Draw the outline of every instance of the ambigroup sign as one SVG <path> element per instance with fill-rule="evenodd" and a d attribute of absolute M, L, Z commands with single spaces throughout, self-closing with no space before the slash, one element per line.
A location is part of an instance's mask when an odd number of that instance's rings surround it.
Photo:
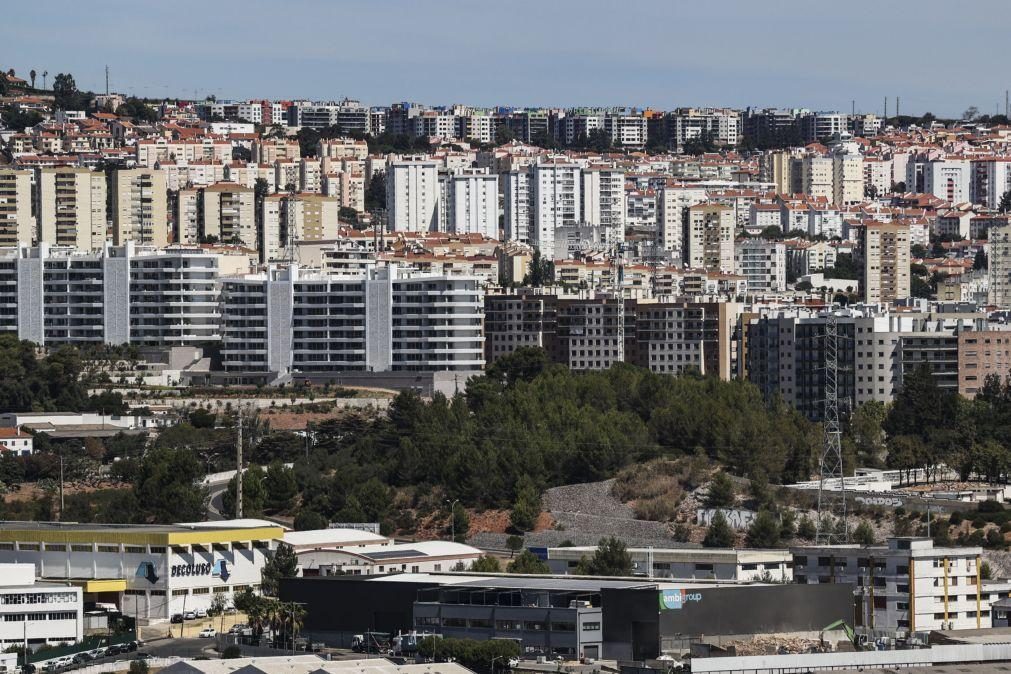
<path fill-rule="evenodd" d="M 700 592 L 687 592 L 682 589 L 670 589 L 659 592 L 659 607 L 661 611 L 682 609 L 687 603 L 694 602 L 701 602 L 702 596 Z"/>

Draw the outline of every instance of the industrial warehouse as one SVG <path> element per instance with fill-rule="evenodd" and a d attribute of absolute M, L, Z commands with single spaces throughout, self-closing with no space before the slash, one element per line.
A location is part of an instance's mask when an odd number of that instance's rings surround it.
<path fill-rule="evenodd" d="M 210 608 L 213 597 L 223 595 L 230 604 L 234 594 L 259 587 L 262 569 L 284 532 L 280 526 L 260 520 L 228 521 L 170 525 L 126 525 L 20 522 L 4 522 L 0 530 L 0 563 L 20 563 L 33 566 L 37 577 L 43 581 L 67 583 L 82 589 L 84 601 L 114 604 L 127 616 L 152 621 L 167 619 L 175 613 Z"/>
<path fill-rule="evenodd" d="M 280 599 L 304 604 L 308 612 L 304 632 L 313 639 L 346 647 L 354 634 L 368 631 L 438 633 L 446 637 L 516 640 L 525 653 L 595 659 L 640 660 L 657 657 L 662 652 L 687 649 L 699 642 L 717 645 L 723 641 L 774 633 L 818 638 L 824 627 L 853 618 L 853 586 L 849 584 L 814 585 L 701 582 L 659 582 L 642 579 L 608 579 L 566 576 L 516 576 L 471 574 L 401 573 L 392 575 L 291 578 L 281 580 Z"/>

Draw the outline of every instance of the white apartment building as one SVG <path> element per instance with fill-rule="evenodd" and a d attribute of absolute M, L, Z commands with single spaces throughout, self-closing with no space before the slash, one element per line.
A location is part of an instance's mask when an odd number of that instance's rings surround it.
<path fill-rule="evenodd" d="M 105 173 L 84 168 L 59 167 L 39 169 L 36 174 L 36 210 L 40 242 L 56 246 L 72 246 L 85 251 L 100 249 L 106 242 L 108 231 L 106 202 L 107 186 Z M 22 244 L 31 243 L 31 239 L 25 239 Z"/>
<path fill-rule="evenodd" d="M 11 427 L 0 427 L 0 454 L 7 453 L 13 456 L 28 456 L 34 453 L 33 434 L 23 431 L 19 426 L 15 425 Z"/>
<path fill-rule="evenodd" d="M 296 264 L 285 268 L 269 267 L 266 273 L 222 278 L 222 353 L 224 370 L 237 375 L 298 372 L 302 373 L 412 371 L 467 371 L 483 369 L 483 295 L 478 278 L 458 276 L 437 276 L 409 272 L 392 263 L 359 277 L 331 276 L 302 271 Z"/>
<path fill-rule="evenodd" d="M 529 245 L 533 242 L 532 228 L 533 218 L 533 206 L 532 199 L 533 191 L 531 170 L 526 169 L 507 171 L 501 174 L 503 198 L 504 230 L 504 236 L 507 241 L 515 241 Z"/>
<path fill-rule="evenodd" d="M 107 244 L 100 252 L 84 253 L 70 249 L 54 249 L 45 244 L 35 248 L 22 247 L 0 251 L 0 331 L 15 332 L 19 338 L 41 345 L 96 343 L 162 346 L 195 344 L 218 339 L 218 300 L 217 281 L 221 256 L 196 249 L 174 248 L 138 251 L 132 243 L 118 247 Z"/>
<path fill-rule="evenodd" d="M 679 262 L 686 259 L 687 251 L 686 233 L 689 227 L 689 208 L 704 203 L 707 199 L 707 192 L 705 188 L 668 184 L 660 189 L 657 199 L 657 223 L 661 247 L 671 253 L 673 260 Z"/>
<path fill-rule="evenodd" d="M 221 596 L 231 605 L 233 596 L 248 589 L 258 591 L 263 567 L 276 548 L 276 543 L 283 535 L 283 529 L 272 523 L 256 519 L 169 525 L 120 525 L 22 522 L 6 522 L 0 533 L 0 562 L 26 563 L 36 576 L 50 582 L 62 581 L 61 593 L 76 592 L 76 600 L 66 599 L 66 604 L 80 606 L 82 591 L 85 600 L 113 603 L 128 617 L 153 620 L 168 620 L 174 613 L 209 608 L 214 597 Z"/>
<path fill-rule="evenodd" d="M 555 248 L 555 233 L 558 228 L 577 224 L 582 215 L 581 196 L 581 170 L 579 165 L 558 158 L 533 165 L 532 187 L 531 200 L 533 204 L 532 233 L 531 244 L 535 246 L 546 259 L 554 259 L 559 252 Z"/>
<path fill-rule="evenodd" d="M 971 201 L 976 204 L 981 204 L 995 211 L 999 206 L 1002 195 L 1011 189 L 1011 158 L 1005 157 L 988 157 L 983 159 L 978 159 L 971 162 L 972 171 L 971 194 Z"/>
<path fill-rule="evenodd" d="M 610 113 L 604 116 L 604 130 L 609 136 L 613 145 L 617 147 L 643 147 L 647 140 L 647 119 L 641 114 L 626 114 Z"/>
<path fill-rule="evenodd" d="M 941 630 L 986 629 L 992 626 L 991 603 L 1008 594 L 1008 583 L 992 583 L 983 581 L 980 573 L 982 549 L 978 547 L 935 547 L 930 539 L 892 538 L 883 546 L 862 547 L 857 545 L 817 546 L 792 549 L 794 566 L 794 578 L 797 583 L 854 583 L 859 625 L 879 633 L 913 634 Z"/>
<path fill-rule="evenodd" d="M 32 211 L 32 172 L 27 170 L 0 169 L 0 247 L 13 246 L 19 243 L 32 244 L 37 237 L 35 222 Z"/>
<path fill-rule="evenodd" d="M 436 231 L 438 227 L 438 209 L 439 191 L 438 162 L 431 160 L 403 160 L 390 162 L 387 168 L 386 178 L 388 227 L 394 231 L 410 231 L 415 232 Z"/>
<path fill-rule="evenodd" d="M 361 214 L 365 211 L 365 184 L 364 173 L 347 168 L 339 171 L 326 173 L 323 177 L 322 188 L 323 195 L 336 198 L 339 202 L 340 207 L 352 209 Z"/>
<path fill-rule="evenodd" d="M 272 165 L 277 161 L 297 161 L 301 157 L 299 144 L 297 140 L 285 138 L 263 138 L 253 142 L 251 162 L 259 164 L 268 164 Z"/>
<path fill-rule="evenodd" d="M 758 239 L 744 239 L 736 242 L 735 249 L 735 273 L 747 279 L 749 292 L 760 293 L 770 293 L 786 291 L 786 246 L 781 242 Z"/>
<path fill-rule="evenodd" d="M 458 170 L 445 176 L 444 182 L 446 190 L 446 224 L 445 231 L 458 234 L 480 234 L 490 239 L 499 239 L 498 196 L 498 177 L 489 173 L 488 169 L 475 168 Z"/>
<path fill-rule="evenodd" d="M 952 204 L 969 202 L 971 198 L 972 171 L 970 160 L 952 158 L 934 160 L 923 162 L 910 162 L 907 166 L 907 189 L 931 194 Z M 922 190 L 916 190 L 912 186 L 918 184 L 922 184 Z M 922 171 L 921 176 L 917 176 L 917 170 Z"/>
<path fill-rule="evenodd" d="M 863 157 L 859 154 L 837 154 L 832 157 L 833 165 L 833 203 L 839 206 L 861 202 L 864 200 L 864 164 Z"/>
<path fill-rule="evenodd" d="M 624 239 L 626 213 L 625 196 L 625 174 L 621 169 L 606 167 L 590 167 L 582 172 L 581 197 L 583 210 L 582 219 L 587 224 L 603 227 L 606 233 L 606 244 L 611 245 Z"/>
<path fill-rule="evenodd" d="M 835 112 L 812 112 L 801 117 L 801 126 L 805 141 L 809 143 L 818 142 L 837 134 L 842 134 L 848 132 L 848 116 L 844 114 Z"/>
<path fill-rule="evenodd" d="M 801 167 L 800 171 L 801 179 L 801 192 L 816 198 L 823 198 L 833 203 L 835 197 L 835 163 L 833 158 L 816 155 L 808 155 L 799 160 Z"/>
<path fill-rule="evenodd" d="M 299 160 L 299 181 L 298 183 L 300 191 L 306 193 L 318 193 L 322 192 L 323 177 L 323 169 L 319 158 L 307 157 Z"/>
<path fill-rule="evenodd" d="M 136 158 L 138 167 L 149 168 L 155 167 L 156 163 L 163 161 L 186 162 L 206 161 L 211 163 L 222 164 L 230 162 L 232 155 L 232 147 L 231 142 L 226 140 L 206 138 L 191 140 L 170 140 L 163 138 L 138 140 L 136 144 Z"/>
<path fill-rule="evenodd" d="M 877 157 L 864 157 L 863 162 L 864 190 L 875 195 L 884 195 L 891 191 L 893 167 L 891 159 L 884 159 Z"/>
<path fill-rule="evenodd" d="M 688 140 L 699 138 L 705 134 L 710 136 L 718 144 L 726 146 L 733 146 L 739 144 L 742 128 L 742 122 L 739 111 L 726 109 L 701 108 L 703 109 L 689 108 L 677 110 L 670 114 L 674 124 L 673 139 L 677 148 L 682 148 Z"/>
<path fill-rule="evenodd" d="M 734 246 L 735 224 L 732 208 L 723 205 L 699 204 L 688 208 L 689 215 L 686 245 L 686 263 L 689 268 L 697 269 L 704 268 L 713 271 L 732 273 L 734 268 Z"/>
<path fill-rule="evenodd" d="M 154 169 L 121 169 L 114 172 L 112 183 L 112 211 L 113 241 L 118 247 L 129 241 L 161 247 L 168 245 L 167 212 L 167 196 L 164 172 Z"/>
<path fill-rule="evenodd" d="M 317 153 L 319 157 L 337 161 L 348 159 L 362 161 L 368 156 L 368 145 L 366 141 L 357 139 L 344 137 L 345 138 L 321 139 L 317 146 Z M 298 145 L 296 141 L 295 146 L 297 150 Z"/>
<path fill-rule="evenodd" d="M 793 555 L 788 550 L 767 550 L 627 548 L 632 561 L 634 574 L 654 578 L 669 578 L 702 581 L 709 580 L 755 582 L 791 582 L 793 578 Z M 596 546 L 575 546 L 571 547 L 547 548 L 547 562 L 552 572 L 558 574 L 573 574 L 582 558 L 593 557 Z"/>
<path fill-rule="evenodd" d="M 189 244 L 207 240 L 212 236 L 217 242 L 239 244 L 252 249 L 257 249 L 257 237 L 255 217 L 255 199 L 254 190 L 238 184 L 222 182 L 204 188 L 180 190 L 177 198 L 176 241 Z"/>
<path fill-rule="evenodd" d="M 33 650 L 45 645 L 73 644 L 83 640 L 83 601 L 81 588 L 64 583 L 36 582 L 35 565 L 28 563 L 0 563 L 0 642 L 0 649 L 26 645 Z"/>

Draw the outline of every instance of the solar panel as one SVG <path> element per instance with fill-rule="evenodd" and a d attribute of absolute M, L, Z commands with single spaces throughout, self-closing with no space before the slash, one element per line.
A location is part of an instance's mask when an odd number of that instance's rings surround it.
<path fill-rule="evenodd" d="M 427 557 L 427 553 L 412 549 L 406 549 L 408 550 L 385 551 L 381 551 L 366 553 L 362 554 L 369 559 L 378 560 L 411 557 Z"/>

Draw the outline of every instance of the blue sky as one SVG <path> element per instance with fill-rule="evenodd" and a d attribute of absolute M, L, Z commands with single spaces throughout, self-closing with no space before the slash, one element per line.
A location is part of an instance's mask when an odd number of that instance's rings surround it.
<path fill-rule="evenodd" d="M 5 5 L 0 23 L 0 65 L 25 75 L 29 70 L 72 73 L 81 88 L 104 89 L 104 65 L 110 65 L 112 89 L 152 97 L 190 97 L 211 94 L 227 98 L 357 98 L 370 105 L 409 100 L 428 104 L 521 105 L 630 105 L 666 108 L 691 105 L 804 107 L 848 111 L 853 98 L 858 110 L 881 112 L 885 95 L 894 114 L 894 96 L 901 96 L 902 112 L 956 115 L 972 104 L 987 114 L 1004 105 L 1004 90 L 1011 85 L 1002 50 L 1011 12 L 1008 0 L 977 0 L 961 4 L 943 0 L 691 0 L 507 0 L 496 3 L 467 0 L 271 0 L 150 2 L 146 0 L 50 0 Z"/>

